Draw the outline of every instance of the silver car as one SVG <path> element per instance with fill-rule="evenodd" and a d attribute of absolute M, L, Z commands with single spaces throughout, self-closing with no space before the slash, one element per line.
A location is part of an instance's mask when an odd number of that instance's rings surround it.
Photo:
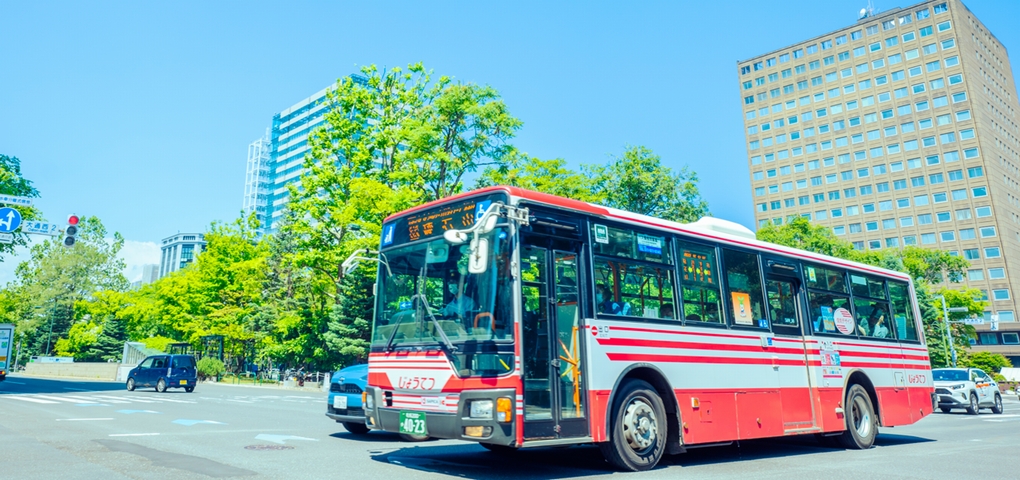
<path fill-rule="evenodd" d="M 954 408 L 965 408 L 969 414 L 976 415 L 981 408 L 989 408 L 994 414 L 1001 414 L 1003 410 L 1002 398 L 996 382 L 982 370 L 974 368 L 941 368 L 932 370 L 936 395 L 938 396 L 938 407 L 944 413 L 948 413 Z"/>

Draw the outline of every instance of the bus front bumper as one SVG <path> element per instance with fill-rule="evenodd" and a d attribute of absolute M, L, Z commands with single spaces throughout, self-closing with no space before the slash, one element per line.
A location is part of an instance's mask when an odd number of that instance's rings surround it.
<path fill-rule="evenodd" d="M 411 408 L 395 408 L 387 405 L 385 392 L 378 388 L 370 387 L 366 391 L 373 396 L 375 408 L 365 410 L 366 416 L 366 424 L 371 428 L 401 434 L 400 426 L 401 412 L 423 413 L 428 437 L 434 438 L 455 439 L 508 446 L 515 444 L 515 423 L 516 417 L 515 402 L 511 400 L 512 409 L 510 415 L 511 421 L 506 423 L 497 422 L 495 418 L 495 408 L 492 417 L 484 418 L 470 417 L 470 405 L 473 400 L 491 400 L 495 407 L 498 398 L 515 398 L 516 394 L 513 389 L 461 391 L 456 413 L 434 412 Z"/>

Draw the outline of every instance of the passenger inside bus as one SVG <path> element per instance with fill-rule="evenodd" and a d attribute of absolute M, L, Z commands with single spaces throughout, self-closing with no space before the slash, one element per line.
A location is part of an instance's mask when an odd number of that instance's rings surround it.
<path fill-rule="evenodd" d="M 466 285 L 466 279 L 462 276 L 455 281 L 449 283 L 452 293 L 453 299 L 444 307 L 439 312 L 442 316 L 466 318 L 476 307 L 474 300 L 469 296 L 465 295 Z"/>
<path fill-rule="evenodd" d="M 672 304 L 667 303 L 663 303 L 660 307 L 659 312 L 659 318 L 666 319 L 674 319 L 674 308 Z"/>
<path fill-rule="evenodd" d="M 626 315 L 629 310 L 629 306 L 624 302 L 618 302 L 614 301 L 612 296 L 607 287 L 602 284 L 598 284 L 596 287 L 596 301 L 599 313 L 622 315 Z"/>

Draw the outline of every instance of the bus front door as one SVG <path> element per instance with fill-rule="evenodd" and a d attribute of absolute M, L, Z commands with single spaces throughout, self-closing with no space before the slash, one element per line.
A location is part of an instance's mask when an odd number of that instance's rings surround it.
<path fill-rule="evenodd" d="M 791 348 L 796 351 L 796 358 L 803 361 L 803 365 L 783 365 L 778 368 L 782 403 L 782 412 L 784 431 L 790 433 L 813 430 L 816 426 L 812 391 L 813 387 L 809 368 L 807 344 L 804 340 L 805 326 L 805 312 L 800 289 L 800 281 L 793 277 L 766 275 L 766 290 L 773 332 L 784 340 L 776 345 L 781 348 Z"/>
<path fill-rule="evenodd" d="M 524 438 L 532 440 L 588 436 L 584 382 L 581 345 L 579 336 L 580 304 L 580 243 L 548 237 L 530 237 L 523 242 L 521 253 L 524 337 L 522 347 L 524 375 Z"/>

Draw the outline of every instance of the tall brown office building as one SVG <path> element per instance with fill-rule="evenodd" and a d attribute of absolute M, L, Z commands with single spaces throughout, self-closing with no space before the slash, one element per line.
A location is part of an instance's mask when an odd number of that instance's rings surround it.
<path fill-rule="evenodd" d="M 949 282 L 950 287 L 970 286 L 985 291 L 990 305 L 984 317 L 999 316 L 999 331 L 991 331 L 989 322 L 979 327 L 976 349 L 1005 354 L 1020 365 L 1020 325 L 1016 317 L 1020 300 L 1020 137 L 1017 95 L 1006 49 L 964 4 L 955 0 L 936 0 L 864 16 L 854 25 L 737 63 L 756 218 L 759 227 L 769 221 L 779 224 L 799 215 L 832 228 L 835 234 L 863 250 L 911 245 L 952 251 L 972 262 L 961 283 Z"/>

